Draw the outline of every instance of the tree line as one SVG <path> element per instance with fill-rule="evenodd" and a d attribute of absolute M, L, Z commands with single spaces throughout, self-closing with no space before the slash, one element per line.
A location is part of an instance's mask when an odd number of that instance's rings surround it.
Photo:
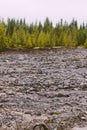
<path fill-rule="evenodd" d="M 69 25 L 67 22 L 63 22 L 62 18 L 54 27 L 53 24 L 47 17 L 43 24 L 40 21 L 37 25 L 37 23 L 26 24 L 26 23 L 25 19 L 23 19 L 17 20 L 8 18 L 7 22 L 4 22 L 4 20 L 1 20 L 0 23 L 0 50 L 2 51 L 11 48 L 36 48 L 34 47 L 43 48 L 50 48 L 59 46 L 72 47 L 82 46 L 87 47 L 87 24 L 84 24 L 84 23 L 78 27 L 78 25 L 77 21 L 73 19 Z"/>

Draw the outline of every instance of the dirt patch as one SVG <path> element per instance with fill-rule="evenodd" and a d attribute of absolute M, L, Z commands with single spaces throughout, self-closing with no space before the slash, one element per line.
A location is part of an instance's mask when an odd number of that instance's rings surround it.
<path fill-rule="evenodd" d="M 0 130 L 30 130 L 35 129 L 39 130 L 40 128 L 38 127 L 43 127 L 42 130 L 44 129 L 55 130 L 67 130 L 72 128 L 77 125 L 81 127 L 87 125 L 87 50 L 82 48 L 76 49 L 65 49 L 59 48 L 61 49 L 45 50 L 37 50 L 26 52 L 10 52 L 1 53 L 0 56 Z M 37 126 L 38 128 L 35 127 Z"/>

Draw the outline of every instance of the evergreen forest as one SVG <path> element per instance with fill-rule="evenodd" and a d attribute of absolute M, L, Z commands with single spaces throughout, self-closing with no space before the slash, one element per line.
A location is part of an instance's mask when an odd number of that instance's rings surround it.
<path fill-rule="evenodd" d="M 87 47 L 87 24 L 82 23 L 79 27 L 77 21 L 73 19 L 69 25 L 67 22 L 63 22 L 62 18 L 54 27 L 53 24 L 49 19 L 50 18 L 46 18 L 43 24 L 40 21 L 37 25 L 37 21 L 34 25 L 34 23 L 28 24 L 30 25 L 26 24 L 26 23 L 25 19 L 23 19 L 17 20 L 8 18 L 7 22 L 4 22 L 4 20 L 1 20 L 0 23 L 0 51 L 2 51 L 8 49 L 15 48 L 19 49 L 26 48 L 51 48 L 60 46 L 69 47 L 76 47 L 80 46 Z"/>

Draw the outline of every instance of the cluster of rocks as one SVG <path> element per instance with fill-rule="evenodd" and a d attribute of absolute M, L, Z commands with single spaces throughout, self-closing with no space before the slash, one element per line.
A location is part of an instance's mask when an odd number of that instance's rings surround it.
<path fill-rule="evenodd" d="M 1 53 L 0 56 L 0 130 L 33 130 L 31 129 L 39 130 L 39 126 L 44 127 L 41 129 L 58 130 L 64 130 L 72 127 L 75 125 L 87 125 L 87 69 L 87 50 L 82 48 L 77 49 L 73 49 L 59 48 L 61 49 L 43 50 L 35 50 L 27 52 L 16 52 L 18 53 L 13 52 L 9 52 Z"/>

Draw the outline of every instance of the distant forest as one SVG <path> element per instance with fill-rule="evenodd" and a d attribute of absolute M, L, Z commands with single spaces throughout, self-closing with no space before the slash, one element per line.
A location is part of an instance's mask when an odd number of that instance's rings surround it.
<path fill-rule="evenodd" d="M 87 47 L 87 24 L 84 24 L 84 23 L 78 27 L 78 25 L 77 21 L 73 19 L 69 25 L 67 22 L 63 22 L 62 18 L 54 27 L 53 24 L 47 17 L 43 24 L 40 21 L 37 25 L 37 23 L 26 24 L 26 23 L 25 19 L 16 20 L 14 19 L 10 19 L 8 18 L 7 22 L 4 22 L 4 20 L 1 20 L 0 23 L 0 51 L 2 51 L 8 49 L 15 48 L 19 49 L 26 48 L 50 48 L 59 46 L 72 47 L 82 46 Z"/>

